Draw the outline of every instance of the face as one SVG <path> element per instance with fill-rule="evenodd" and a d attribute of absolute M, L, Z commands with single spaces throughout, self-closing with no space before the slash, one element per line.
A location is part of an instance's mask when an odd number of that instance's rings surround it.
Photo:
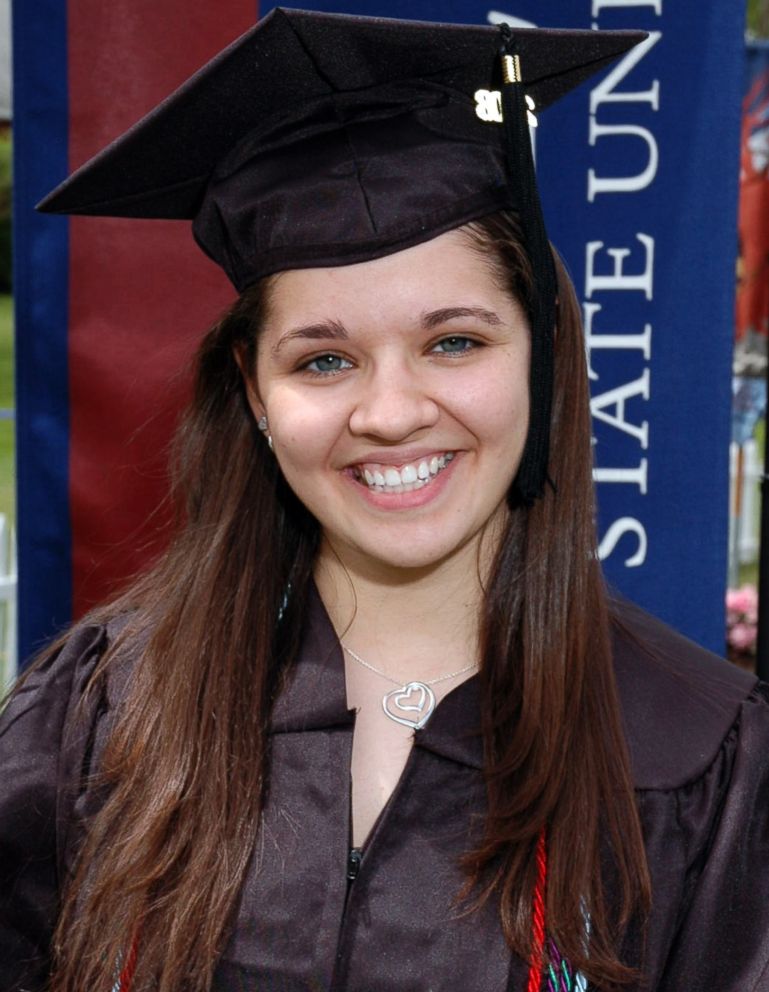
<path fill-rule="evenodd" d="M 505 517 L 507 492 L 521 458 L 528 422 L 529 331 L 522 307 L 502 289 L 492 267 L 458 230 L 384 258 L 350 266 L 287 271 L 276 278 L 268 298 L 267 317 L 258 342 L 256 380 L 249 383 L 249 398 L 255 417 L 266 415 L 280 467 L 291 488 L 320 523 L 324 539 L 321 554 L 331 552 L 350 568 L 427 568 L 478 550 L 482 535 Z"/>

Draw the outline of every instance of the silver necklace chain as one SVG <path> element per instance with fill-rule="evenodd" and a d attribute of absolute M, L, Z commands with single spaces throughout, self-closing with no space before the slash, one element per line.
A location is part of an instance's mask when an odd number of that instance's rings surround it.
<path fill-rule="evenodd" d="M 425 726 L 436 706 L 436 698 L 431 686 L 456 677 L 475 668 L 475 663 L 466 666 L 458 670 L 430 680 L 402 683 L 370 664 L 343 643 L 343 650 L 362 666 L 398 687 L 384 694 L 382 701 L 383 711 L 390 720 L 418 731 Z"/>
<path fill-rule="evenodd" d="M 399 686 L 404 685 L 401 681 L 393 678 L 375 667 L 366 661 L 347 646 L 343 644 L 343 649 L 357 662 L 374 673 Z M 473 663 L 453 672 L 428 680 L 420 680 L 420 684 L 429 685 L 433 685 L 448 680 L 473 669 L 477 666 Z"/>

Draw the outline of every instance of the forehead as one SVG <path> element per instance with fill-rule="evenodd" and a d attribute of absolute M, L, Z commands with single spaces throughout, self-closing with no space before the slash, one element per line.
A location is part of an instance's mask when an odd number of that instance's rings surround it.
<path fill-rule="evenodd" d="M 273 277 L 269 290 L 265 332 L 279 332 L 290 325 L 324 319 L 345 317 L 353 322 L 360 320 L 369 325 L 393 319 L 418 319 L 422 314 L 441 308 L 456 306 L 518 310 L 518 304 L 503 287 L 497 260 L 481 251 L 463 229 L 445 233 L 422 244 L 373 260 L 346 266 L 290 270 Z"/>

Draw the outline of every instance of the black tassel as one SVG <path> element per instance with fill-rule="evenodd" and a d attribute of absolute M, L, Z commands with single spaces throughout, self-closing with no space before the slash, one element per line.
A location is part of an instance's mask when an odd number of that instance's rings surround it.
<path fill-rule="evenodd" d="M 516 40 L 509 25 L 503 23 L 500 27 L 502 38 L 503 80 L 501 94 L 504 135 L 509 185 L 516 193 L 517 206 L 527 253 L 533 269 L 534 283 L 528 315 L 531 335 L 530 408 L 528 433 L 521 462 L 513 486 L 514 500 L 529 506 L 543 494 L 548 478 L 549 445 L 553 382 L 553 341 L 556 313 L 557 280 L 553 259 L 544 223 L 538 192 L 528 124 L 528 111 L 521 74 L 522 67 Z"/>

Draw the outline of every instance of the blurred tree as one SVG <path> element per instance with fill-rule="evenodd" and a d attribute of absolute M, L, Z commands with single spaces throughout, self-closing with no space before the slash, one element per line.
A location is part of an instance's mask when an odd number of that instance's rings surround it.
<path fill-rule="evenodd" d="M 769 0 L 747 0 L 747 9 L 746 26 L 748 31 L 758 37 L 765 38 L 769 38 Z"/>

